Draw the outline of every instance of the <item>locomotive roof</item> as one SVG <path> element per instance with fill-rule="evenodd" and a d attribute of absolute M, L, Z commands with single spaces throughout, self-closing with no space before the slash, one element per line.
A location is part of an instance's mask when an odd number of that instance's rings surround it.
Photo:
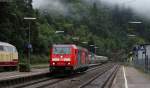
<path fill-rule="evenodd" d="M 6 46 L 10 46 L 14 47 L 14 46 L 8 43 L 4 42 L 0 42 L 0 45 Z"/>
<path fill-rule="evenodd" d="M 73 44 L 60 44 L 58 45 L 53 45 L 53 47 L 70 47 L 77 48 L 77 46 Z"/>
<path fill-rule="evenodd" d="M 53 45 L 53 47 L 72 47 L 76 49 L 83 49 L 87 50 L 88 49 L 78 46 L 77 46 L 73 44 L 59 44 L 57 45 Z"/>

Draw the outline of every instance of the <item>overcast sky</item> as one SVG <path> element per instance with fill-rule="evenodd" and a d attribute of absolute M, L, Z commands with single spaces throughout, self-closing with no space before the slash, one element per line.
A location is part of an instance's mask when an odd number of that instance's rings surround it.
<path fill-rule="evenodd" d="M 149 17 L 150 19 L 150 13 L 149 15 L 150 11 L 150 0 L 84 0 L 88 2 L 91 1 L 95 1 L 99 2 L 97 1 L 102 1 L 107 3 L 111 5 L 115 5 L 117 4 L 121 6 L 121 7 L 123 6 L 130 7 L 136 12 L 142 16 Z M 57 12 L 67 12 L 68 7 L 64 4 L 60 2 L 62 0 L 33 0 L 34 9 L 35 8 L 42 8 L 40 7 L 45 8 L 43 7 L 48 5 L 49 7 L 49 9 L 53 10 L 57 10 Z"/>
<path fill-rule="evenodd" d="M 54 14 L 59 14 L 57 13 L 61 14 L 65 14 L 63 15 L 68 14 L 69 9 L 68 11 L 68 5 L 65 5 L 65 3 L 62 3 L 61 0 L 33 0 L 33 7 L 39 9 L 44 10 L 44 12 L 50 12 Z"/>
<path fill-rule="evenodd" d="M 150 18 L 150 0 L 101 0 L 107 2 L 108 3 L 115 4 L 119 4 L 117 5 L 123 6 L 123 5 L 127 7 L 131 7 L 134 11 L 143 16 L 145 16 L 149 18 Z"/>

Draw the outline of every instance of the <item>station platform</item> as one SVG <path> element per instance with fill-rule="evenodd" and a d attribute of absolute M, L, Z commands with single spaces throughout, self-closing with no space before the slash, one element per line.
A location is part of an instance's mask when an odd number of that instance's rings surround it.
<path fill-rule="evenodd" d="M 1 72 L 0 75 L 0 81 L 2 81 L 14 79 L 25 77 L 36 76 L 36 75 L 45 74 L 49 72 L 48 68 L 44 68 L 42 69 L 32 69 L 31 72 L 21 72 L 17 71 L 9 72 Z"/>
<path fill-rule="evenodd" d="M 0 75 L 0 82 L 3 81 L 8 80 L 12 80 L 20 78 L 25 78 L 29 77 L 36 76 L 49 73 L 49 68 L 42 68 L 36 69 L 38 68 L 32 68 L 31 72 L 21 72 L 17 71 L 9 72 L 1 72 Z M 102 65 L 100 64 L 90 64 L 89 66 L 91 67 L 99 65 Z"/>
<path fill-rule="evenodd" d="M 112 87 L 113 88 L 150 88 L 150 75 L 143 72 L 133 67 L 127 66 L 121 66 L 121 67 L 118 72 L 115 79 L 114 80 Z"/>

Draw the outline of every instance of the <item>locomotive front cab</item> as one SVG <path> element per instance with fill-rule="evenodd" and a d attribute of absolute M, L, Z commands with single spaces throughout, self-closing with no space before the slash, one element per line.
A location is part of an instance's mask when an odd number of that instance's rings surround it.
<path fill-rule="evenodd" d="M 73 56 L 73 48 L 70 46 L 62 46 L 56 45 L 51 49 L 50 64 L 50 70 L 73 70 L 73 63 L 74 65 Z"/>
<path fill-rule="evenodd" d="M 18 61 L 18 53 L 16 49 L 16 47 L 14 47 L 14 46 L 7 43 L 4 43 L 0 42 L 0 68 L 5 68 L 9 69 L 10 68 L 16 70 L 17 69 Z"/>

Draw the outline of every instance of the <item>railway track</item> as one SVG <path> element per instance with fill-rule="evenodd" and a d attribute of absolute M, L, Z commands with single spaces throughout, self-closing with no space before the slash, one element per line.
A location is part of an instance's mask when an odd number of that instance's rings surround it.
<path fill-rule="evenodd" d="M 88 74 L 81 75 L 78 77 L 74 77 L 76 78 L 66 80 L 59 83 L 43 87 L 44 88 L 94 88 L 94 86 L 87 86 L 91 84 L 89 83 L 91 82 L 87 83 L 87 79 L 88 81 L 92 79 L 93 79 L 94 76 L 94 79 L 93 81 L 99 77 L 95 77 L 98 73 L 101 73 L 101 75 L 107 72 L 107 73 L 111 70 L 112 72 L 116 72 L 113 70 L 116 70 L 111 68 L 115 68 L 117 66 L 114 64 L 110 64 L 108 65 L 106 67 L 106 65 L 100 68 L 94 69 L 88 72 L 89 73 L 85 72 Z M 101 79 L 102 80 L 98 80 L 102 82 L 100 83 L 104 85 L 103 86 L 99 85 L 95 88 L 111 88 L 109 87 L 104 87 L 107 86 L 109 84 L 109 86 L 111 86 L 110 83 L 108 83 L 107 84 L 108 80 L 105 81 Z M 111 76 L 107 74 L 104 78 L 107 76 L 108 79 L 109 77 L 112 78 Z M 102 83 L 105 82 L 105 84 Z M 85 84 L 86 83 L 88 84 Z"/>
<path fill-rule="evenodd" d="M 107 65 L 111 65 L 109 64 L 105 65 L 103 65 L 90 68 L 90 69 L 83 73 L 81 73 L 73 74 L 67 77 L 63 78 L 49 77 L 42 78 L 37 80 L 35 80 L 28 82 L 23 83 L 12 86 L 10 87 L 17 88 L 32 88 L 34 85 L 34 88 L 38 88 L 45 87 L 50 85 L 57 84 L 58 83 L 66 80 L 75 78 L 85 73 L 89 72 L 93 70 L 95 70 L 99 68 L 103 68 L 107 66 Z"/>
<path fill-rule="evenodd" d="M 49 86 L 43 88 L 78 88 L 86 82 L 88 82 L 86 81 L 91 79 L 96 75 L 101 72 L 107 71 L 107 70 L 112 68 L 114 65 L 115 64 L 108 64 L 110 65 L 106 65 L 102 67 L 95 69 L 92 70 L 88 72 L 86 72 L 86 74 L 80 76 L 75 78 L 64 81 L 64 82 L 53 85 L 49 85 Z M 94 88 L 93 85 L 92 87 L 88 87 L 90 88 Z M 98 87 L 96 88 L 100 88 L 102 87 Z"/>
<path fill-rule="evenodd" d="M 83 74 L 97 69 L 106 67 L 107 65 L 106 66 L 104 65 L 102 66 L 100 66 L 92 68 L 88 70 L 83 73 L 75 74 L 71 75 L 71 77 L 64 79 L 60 80 L 62 79 L 59 79 L 58 82 L 52 83 L 48 83 L 44 85 L 42 85 L 38 87 L 35 88 L 49 88 L 51 86 L 56 84 L 56 85 L 60 82 L 71 80 L 72 81 L 77 81 L 72 79 L 75 79 L 73 78 L 79 77 L 83 75 L 85 75 Z M 29 88 L 35 87 L 36 86 L 33 86 Z M 52 88 L 53 88 L 53 87 L 52 86 Z M 61 88 L 61 87 L 60 86 L 60 88 Z"/>
<path fill-rule="evenodd" d="M 87 81 L 83 84 L 78 87 L 79 88 L 92 88 L 88 85 L 93 85 L 91 83 L 95 81 L 97 79 L 101 77 L 106 73 L 110 71 L 112 73 L 110 73 L 108 77 L 104 79 L 106 80 L 102 81 L 101 85 L 97 86 L 100 88 L 111 88 L 111 87 L 113 80 L 114 79 L 119 67 L 119 65 L 116 66 L 113 67 L 113 68 L 106 70 L 105 71 L 98 74 L 94 76 L 94 77 Z M 109 70 L 113 70 L 111 71 Z M 100 79 L 99 81 L 101 81 Z M 94 87 L 93 86 L 93 88 L 94 88 Z"/>
<path fill-rule="evenodd" d="M 108 69 L 110 70 L 114 65 L 115 67 L 115 64 L 109 63 L 107 64 L 106 64 L 98 66 L 93 67 L 89 69 L 85 72 L 81 73 L 72 74 L 68 76 L 60 77 L 56 77 L 50 76 L 52 77 L 45 76 L 47 77 L 42 77 L 39 79 L 34 80 L 26 82 L 20 84 L 10 85 L 5 87 L 18 88 L 74 88 L 72 87 L 76 88 L 78 87 L 79 88 L 83 88 L 88 86 L 88 84 L 89 84 L 93 81 L 98 77 L 97 74 L 100 72 L 102 76 L 102 72 L 103 74 L 105 73 L 109 70 Z M 92 80 L 89 82 L 87 82 L 87 80 Z M 84 78 L 86 79 L 86 84 L 84 79 Z M 99 75 L 100 77 L 100 74 Z M 93 80 L 92 79 L 93 77 Z"/>
<path fill-rule="evenodd" d="M 30 82 L 25 84 L 13 86 L 15 88 L 34 88 L 32 87 L 37 88 L 53 88 L 53 86 L 54 86 L 60 83 L 60 84 L 66 81 L 72 81 L 70 82 L 77 81 L 74 79 L 79 78 L 81 78 L 79 77 L 85 75 L 85 73 L 91 72 L 98 69 L 103 69 L 107 67 L 111 68 L 110 67 L 113 65 L 111 64 L 105 64 L 107 65 L 98 66 L 91 68 L 85 72 L 83 73 L 73 74 L 68 77 L 62 78 L 46 78 L 35 81 Z M 59 87 L 57 88 L 61 88 L 63 87 Z"/>

